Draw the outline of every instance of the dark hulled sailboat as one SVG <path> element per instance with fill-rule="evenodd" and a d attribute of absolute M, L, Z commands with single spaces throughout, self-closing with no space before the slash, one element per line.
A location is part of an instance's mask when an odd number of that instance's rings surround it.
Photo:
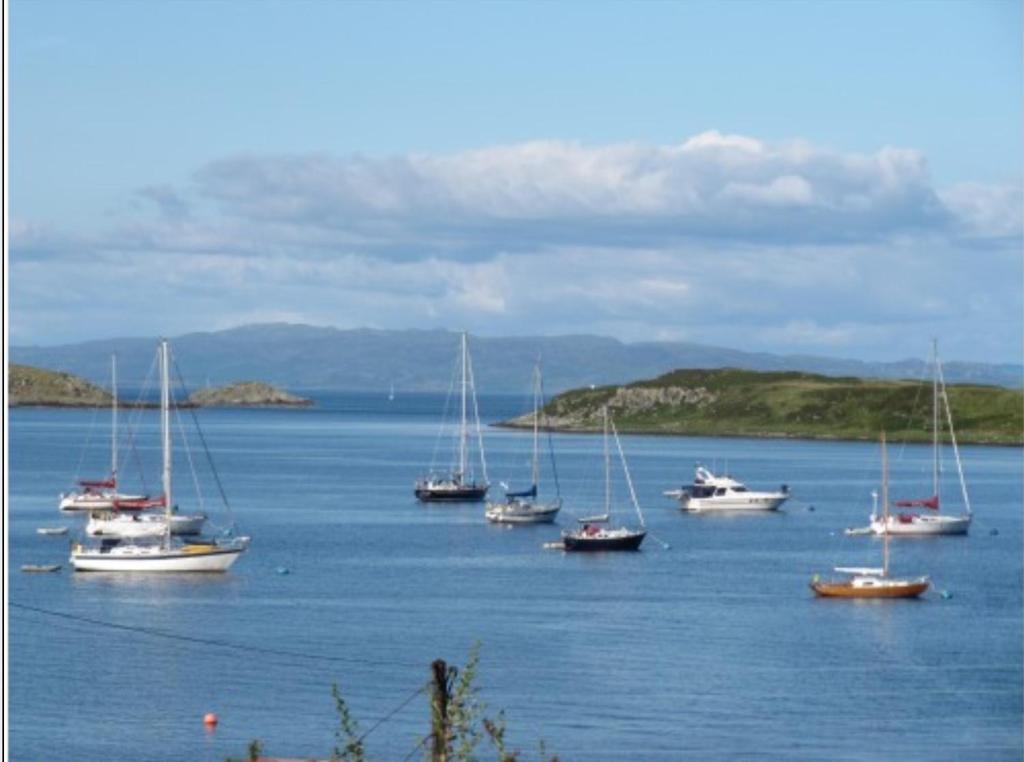
<path fill-rule="evenodd" d="M 606 406 L 603 410 L 604 424 L 604 456 L 605 472 L 604 493 L 605 501 L 603 515 L 579 519 L 580 526 L 576 529 L 562 532 L 562 540 L 566 551 L 591 551 L 638 550 L 647 533 L 644 521 L 617 433 Z M 609 428 L 613 435 L 622 464 L 633 505 L 639 519 L 639 527 L 611 526 L 611 460 L 609 444 Z"/>
<path fill-rule="evenodd" d="M 424 502 L 478 502 L 484 499 L 489 488 L 486 471 L 486 462 L 483 449 L 472 368 L 469 356 L 467 334 L 463 333 L 461 339 L 460 359 L 461 371 L 461 413 L 458 434 L 457 463 L 448 474 L 437 474 L 432 470 L 430 474 L 416 481 L 414 491 L 416 498 Z M 483 480 L 479 482 L 472 473 L 469 461 L 469 429 L 468 424 L 469 400 L 472 404 Z"/>

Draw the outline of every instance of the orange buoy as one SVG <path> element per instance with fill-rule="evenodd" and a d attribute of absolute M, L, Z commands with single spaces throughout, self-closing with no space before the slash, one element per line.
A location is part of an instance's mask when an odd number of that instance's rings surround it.
<path fill-rule="evenodd" d="M 205 714 L 203 720 L 204 724 L 209 728 L 213 728 L 218 724 L 219 720 L 218 716 L 214 713 L 210 712 Z"/>

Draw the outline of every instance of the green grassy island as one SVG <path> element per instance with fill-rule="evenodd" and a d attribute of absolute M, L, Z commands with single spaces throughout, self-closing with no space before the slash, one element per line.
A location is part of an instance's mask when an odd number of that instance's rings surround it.
<path fill-rule="evenodd" d="M 572 390 L 556 396 L 544 409 L 547 428 L 558 431 L 592 432 L 601 430 L 601 406 L 608 405 L 618 429 L 622 432 L 673 435 L 872 440 L 884 429 L 895 439 L 917 442 L 931 441 L 932 388 L 930 379 L 923 382 L 831 377 L 799 372 L 760 372 L 731 369 L 679 370 L 655 378 L 624 385 Z M 991 386 L 962 384 L 946 386 L 958 443 L 1024 445 L 1024 390 Z M 532 426 L 532 413 L 498 425 L 520 428 Z M 948 442 L 949 432 L 943 414 L 941 439 Z"/>
<path fill-rule="evenodd" d="M 98 407 L 111 405 L 111 396 L 110 392 L 86 380 L 71 374 L 12 363 L 8 365 L 8 406 Z"/>

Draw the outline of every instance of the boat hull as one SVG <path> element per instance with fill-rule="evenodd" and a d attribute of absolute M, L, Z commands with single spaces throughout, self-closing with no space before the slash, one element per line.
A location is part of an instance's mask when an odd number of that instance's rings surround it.
<path fill-rule="evenodd" d="M 735 496 L 700 498 L 688 497 L 684 494 L 680 499 L 680 506 L 682 510 L 692 512 L 749 512 L 772 511 L 777 510 L 790 496 L 786 494 L 748 495 L 741 497 Z"/>
<path fill-rule="evenodd" d="M 110 518 L 92 516 L 86 527 L 86 533 L 91 536 L 132 539 L 160 537 L 165 533 L 166 516 L 154 514 L 139 516 L 121 514 Z M 172 515 L 171 520 L 171 534 L 178 536 L 199 535 L 207 516 L 200 515 Z"/>
<path fill-rule="evenodd" d="M 115 501 L 136 500 L 145 499 L 144 495 L 125 495 L 112 492 L 102 493 L 71 493 L 62 495 L 59 504 L 59 509 L 63 512 L 87 512 L 113 509 Z"/>
<path fill-rule="evenodd" d="M 116 548 L 106 552 L 92 551 L 73 551 L 69 560 L 74 570 L 84 572 L 202 572 L 213 573 L 226 571 L 244 551 L 245 547 L 237 546 L 228 548 L 200 546 L 195 550 L 189 550 L 187 546 L 181 549 L 145 548 L 136 547 L 122 551 Z"/>
<path fill-rule="evenodd" d="M 425 485 L 417 485 L 414 491 L 416 498 L 422 502 L 480 502 L 484 499 L 488 490 L 488 486 L 471 485 L 447 488 Z"/>
<path fill-rule="evenodd" d="M 49 536 L 64 535 L 68 533 L 69 529 L 68 527 L 41 527 L 37 529 L 37 533 L 41 535 Z"/>
<path fill-rule="evenodd" d="M 891 536 L 924 536 L 947 535 L 967 535 L 971 521 L 971 516 L 917 515 L 910 517 L 910 520 L 902 519 L 897 515 L 891 516 L 887 524 L 881 519 L 873 520 L 870 525 L 870 529 L 873 534 L 881 536 L 887 532 Z"/>
<path fill-rule="evenodd" d="M 560 504 L 512 503 L 489 504 L 485 514 L 486 519 L 494 523 L 517 524 L 529 524 L 552 523 L 560 509 Z"/>
<path fill-rule="evenodd" d="M 574 533 L 563 534 L 563 542 L 566 551 L 637 551 L 646 536 L 646 532 L 641 531 L 609 537 L 590 537 Z"/>
<path fill-rule="evenodd" d="M 930 583 L 924 579 L 903 581 L 887 580 L 885 585 L 859 586 L 849 581 L 831 581 L 819 580 L 811 582 L 810 587 L 819 597 L 844 598 L 880 599 L 916 598 L 928 589 Z"/>
<path fill-rule="evenodd" d="M 50 573 L 59 571 L 62 567 L 59 565 L 41 565 L 27 564 L 20 567 L 22 572 L 31 573 Z"/>

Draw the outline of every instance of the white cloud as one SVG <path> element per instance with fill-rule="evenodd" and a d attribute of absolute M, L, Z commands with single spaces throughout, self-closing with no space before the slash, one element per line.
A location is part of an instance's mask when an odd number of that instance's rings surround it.
<path fill-rule="evenodd" d="M 1008 184 L 988 185 L 977 183 L 964 183 L 942 190 L 940 195 L 945 205 L 954 213 L 964 235 L 985 238 L 1004 238 L 1020 240 L 1024 229 L 1024 193 L 1021 186 Z"/>
<path fill-rule="evenodd" d="M 127 334 L 169 334 L 274 319 L 351 327 L 463 327 L 491 334 L 609 333 L 631 341 L 684 336 L 707 343 L 775 351 L 833 351 L 875 357 L 918 354 L 931 335 L 959 335 L 964 356 L 980 359 L 1017 358 L 1021 330 L 1020 187 L 967 185 L 935 190 L 924 157 L 914 150 L 885 148 L 871 154 L 841 153 L 798 141 L 776 144 L 712 131 L 670 146 L 618 145 L 591 147 L 552 140 L 449 154 L 396 157 L 235 157 L 201 169 L 193 189 L 176 189 L 155 183 L 138 195 L 156 214 L 134 214 L 102 235 L 82 238 L 41 223 L 14 220 L 10 234 L 11 315 L 15 342 L 75 339 Z M 113 288 L 118 298 L 97 300 Z"/>
<path fill-rule="evenodd" d="M 416 154 L 386 158 L 311 156 L 241 156 L 210 163 L 196 174 L 198 193 L 232 218 L 263 227 L 273 222 L 279 234 L 288 228 L 325 240 L 361 241 L 364 246 L 388 249 L 392 255 L 408 255 L 408 247 L 420 247 L 440 256 L 467 258 L 484 256 L 498 248 L 531 248 L 541 244 L 655 245 L 692 238 L 715 238 L 726 241 L 831 242 L 875 241 L 904 234 L 945 234 L 956 222 L 957 209 L 946 206 L 930 183 L 925 159 L 918 151 L 885 147 L 872 154 L 841 153 L 796 141 L 772 145 L 752 138 L 708 132 L 670 146 L 623 144 L 591 147 L 569 142 L 543 141 L 439 155 Z"/>

